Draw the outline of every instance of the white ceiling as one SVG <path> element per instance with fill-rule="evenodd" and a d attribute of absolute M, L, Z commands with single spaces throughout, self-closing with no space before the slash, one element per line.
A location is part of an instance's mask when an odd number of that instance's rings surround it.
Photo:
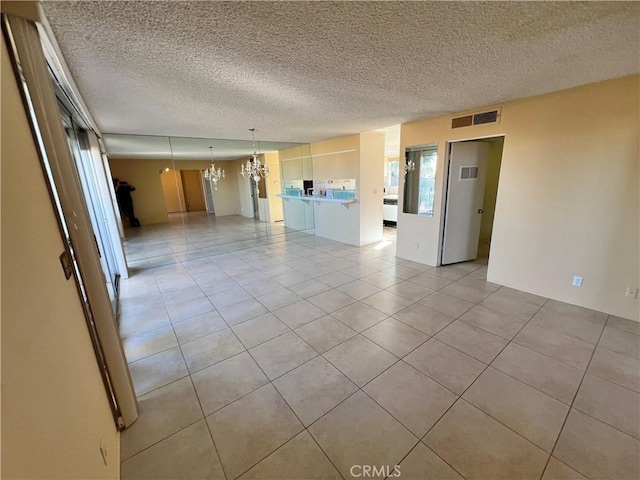
<path fill-rule="evenodd" d="M 78 2 L 44 1 L 44 9 L 74 79 L 94 119 L 103 133 L 242 139 L 251 139 L 247 129 L 254 126 L 261 141 L 311 142 L 474 108 L 640 72 L 640 2 L 262 2 L 102 1 Z"/>

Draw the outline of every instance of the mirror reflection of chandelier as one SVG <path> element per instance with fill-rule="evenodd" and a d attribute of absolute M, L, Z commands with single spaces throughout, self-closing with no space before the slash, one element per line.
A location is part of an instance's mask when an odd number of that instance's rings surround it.
<path fill-rule="evenodd" d="M 221 178 L 225 178 L 225 172 L 223 169 L 219 168 L 216 169 L 215 165 L 213 161 L 213 147 L 209 146 L 211 157 L 212 162 L 210 167 L 204 171 L 204 178 L 212 183 L 213 183 L 215 190 L 217 190 L 217 185 Z"/>
<path fill-rule="evenodd" d="M 269 166 L 265 163 L 263 164 L 258 157 L 255 146 L 255 127 L 248 130 L 252 133 L 253 153 L 251 157 L 241 167 L 241 174 L 245 177 L 253 178 L 256 184 L 260 181 L 261 178 L 267 178 L 269 175 Z"/>
<path fill-rule="evenodd" d="M 415 163 L 413 160 L 409 160 L 405 162 L 404 173 L 406 177 L 407 173 L 415 170 Z"/>

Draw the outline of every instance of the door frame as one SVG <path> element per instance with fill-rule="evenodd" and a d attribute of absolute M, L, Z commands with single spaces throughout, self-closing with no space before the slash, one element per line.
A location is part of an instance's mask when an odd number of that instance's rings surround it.
<path fill-rule="evenodd" d="M 252 177 L 249 177 L 250 204 L 253 212 L 253 218 L 256 220 L 260 220 L 259 215 L 259 200 L 258 189 L 257 184 Z"/>
<path fill-rule="evenodd" d="M 213 196 L 213 190 L 214 190 L 211 186 L 211 182 L 204 177 L 204 171 L 200 171 L 205 203 L 205 207 L 208 214 L 215 215 L 215 204 Z"/>
<path fill-rule="evenodd" d="M 449 188 L 449 179 L 450 173 L 452 144 L 461 142 L 476 141 L 493 138 L 503 137 L 503 146 L 506 139 L 506 133 L 498 133 L 489 135 L 449 140 L 445 142 L 445 158 L 443 168 L 443 178 L 441 200 L 439 235 L 438 243 L 437 266 L 442 266 L 442 262 L 444 246 L 444 234 L 448 204 Z M 485 187 L 486 190 L 486 182 Z"/>
<path fill-rule="evenodd" d="M 191 169 L 181 169 L 180 174 L 185 206 L 185 212 L 196 212 L 207 211 L 207 204 L 205 191 L 202 181 L 203 174 L 201 170 Z M 200 199 L 204 208 L 200 210 L 191 210 L 190 200 L 194 200 L 194 197 L 198 196 L 194 190 L 194 189 L 197 184 Z M 196 175 L 199 180 L 191 182 L 190 175 L 195 180 Z"/>

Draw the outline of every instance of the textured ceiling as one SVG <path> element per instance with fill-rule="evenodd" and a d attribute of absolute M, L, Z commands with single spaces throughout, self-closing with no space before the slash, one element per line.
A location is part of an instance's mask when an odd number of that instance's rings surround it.
<path fill-rule="evenodd" d="M 256 127 L 259 140 L 308 142 L 376 129 L 381 127 L 446 114 L 631 74 L 640 71 L 639 2 L 352 2 L 184 2 L 110 1 L 78 2 L 45 1 L 42 5 L 75 81 L 101 131 L 108 133 L 249 139 L 247 128 Z"/>

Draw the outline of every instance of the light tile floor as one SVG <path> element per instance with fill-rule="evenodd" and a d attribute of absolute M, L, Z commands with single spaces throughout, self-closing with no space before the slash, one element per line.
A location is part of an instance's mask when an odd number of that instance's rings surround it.
<path fill-rule="evenodd" d="M 560 479 L 579 478 L 636 479 L 640 477 L 640 324 L 486 282 L 486 259 L 448 267 L 434 268 L 396 258 L 393 231 L 389 229 L 385 244 L 358 248 L 242 218 L 194 214 L 172 218 L 170 224 L 129 231 L 125 246 L 133 275 L 122 283 L 120 329 L 140 407 L 140 419 L 121 436 L 122 479 L 207 479 L 211 478 L 304 479 L 399 476 L 403 479 Z"/>

